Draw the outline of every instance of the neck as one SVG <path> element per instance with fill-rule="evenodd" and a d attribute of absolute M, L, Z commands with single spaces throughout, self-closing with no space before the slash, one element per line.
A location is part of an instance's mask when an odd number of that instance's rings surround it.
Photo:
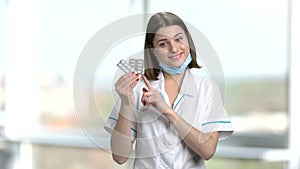
<path fill-rule="evenodd" d="M 185 71 L 179 74 L 170 74 L 164 71 L 163 70 L 164 79 L 167 80 L 173 80 L 171 81 L 175 80 L 179 87 L 180 87 L 184 77 L 186 70 Z"/>

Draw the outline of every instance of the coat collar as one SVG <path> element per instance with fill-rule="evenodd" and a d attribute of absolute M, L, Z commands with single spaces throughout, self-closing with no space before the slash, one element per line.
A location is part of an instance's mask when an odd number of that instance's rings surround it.
<path fill-rule="evenodd" d="M 187 96 L 193 96 L 191 97 L 195 96 L 196 93 L 197 95 L 197 87 L 194 77 L 189 69 L 187 69 L 187 70 L 184 77 L 180 91 L 180 93 L 181 93 Z"/>
<path fill-rule="evenodd" d="M 179 94 L 182 95 L 191 96 L 191 97 L 195 96 L 196 93 L 197 95 L 197 92 L 195 92 L 197 88 L 197 86 L 193 75 L 189 69 L 187 69 L 184 76 L 182 84 L 180 90 Z M 152 82 L 155 83 L 156 83 L 159 88 L 160 91 L 164 90 L 164 77 L 162 72 L 160 72 L 159 77 L 160 80 Z"/>

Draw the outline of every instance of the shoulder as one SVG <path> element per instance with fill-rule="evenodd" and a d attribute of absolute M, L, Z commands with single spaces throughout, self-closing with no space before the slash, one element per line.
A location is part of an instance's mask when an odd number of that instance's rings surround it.
<path fill-rule="evenodd" d="M 212 79 L 211 79 L 208 77 L 203 77 L 191 72 L 191 74 L 194 80 L 197 85 L 198 88 L 218 88 L 218 85 L 216 81 Z"/>
<path fill-rule="evenodd" d="M 220 88 L 217 82 L 214 80 L 208 77 L 204 77 L 198 74 L 193 73 L 195 72 L 190 72 L 190 76 L 191 76 L 193 80 L 195 85 L 197 85 L 194 87 L 197 87 L 197 90 L 200 95 L 201 96 L 205 98 L 207 97 L 211 97 L 213 95 L 220 95 L 221 93 Z M 189 84 L 191 84 L 190 82 Z"/>

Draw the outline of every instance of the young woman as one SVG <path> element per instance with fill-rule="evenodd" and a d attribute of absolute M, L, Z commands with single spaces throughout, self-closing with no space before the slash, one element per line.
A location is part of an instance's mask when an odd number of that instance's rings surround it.
<path fill-rule="evenodd" d="M 136 142 L 134 151 L 135 155 L 134 164 L 134 168 L 176 168 L 181 169 L 185 168 L 189 169 L 193 168 L 201 169 L 205 168 L 204 160 L 208 160 L 214 155 L 219 139 L 224 139 L 231 135 L 233 131 L 232 125 L 224 108 L 223 103 L 218 86 L 211 80 L 194 76 L 189 69 L 194 68 L 202 68 L 197 64 L 196 57 L 196 52 L 192 38 L 186 26 L 179 17 L 171 13 L 166 12 L 162 12 L 153 15 L 150 19 L 147 26 L 145 41 L 145 51 L 144 56 L 145 72 L 140 80 L 140 75 L 132 73 L 128 73 L 122 76 L 115 84 L 115 89 L 120 97 L 119 101 L 115 106 L 104 128 L 111 133 L 111 146 L 113 158 L 117 163 L 122 164 L 127 161 L 132 151 L 133 143 Z"/>

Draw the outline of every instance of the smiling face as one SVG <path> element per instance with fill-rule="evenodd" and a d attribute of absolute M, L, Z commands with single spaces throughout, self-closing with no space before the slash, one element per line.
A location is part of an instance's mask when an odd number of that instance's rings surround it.
<path fill-rule="evenodd" d="M 176 25 L 170 25 L 172 26 L 161 27 L 156 33 L 153 40 L 153 48 L 154 46 L 153 52 L 155 55 L 158 61 L 171 67 L 177 68 L 181 66 L 183 64 L 190 52 L 190 48 L 189 46 L 188 39 L 184 31 L 180 26 Z"/>
<path fill-rule="evenodd" d="M 153 15 L 149 20 L 147 25 L 145 38 L 144 49 L 144 72 L 146 76 L 149 80 L 158 80 L 159 73 L 163 70 L 160 66 L 159 62 L 174 68 L 179 68 L 185 61 L 187 57 L 190 53 L 192 60 L 188 65 L 188 68 L 201 68 L 197 62 L 197 56 L 195 46 L 190 33 L 187 27 L 183 21 L 176 15 L 169 12 L 160 12 Z"/>

